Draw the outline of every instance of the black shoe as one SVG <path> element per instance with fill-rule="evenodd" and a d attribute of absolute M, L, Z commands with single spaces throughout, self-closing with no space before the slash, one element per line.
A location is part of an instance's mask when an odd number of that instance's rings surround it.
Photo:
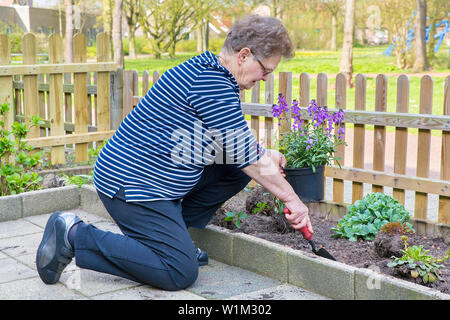
<path fill-rule="evenodd" d="M 208 255 L 204 250 L 203 252 L 200 248 L 196 248 L 196 253 L 199 266 L 202 266 L 207 265 L 209 260 Z"/>
<path fill-rule="evenodd" d="M 81 221 L 77 216 L 72 213 L 67 213 L 55 212 L 50 217 L 47 223 L 44 231 L 43 238 L 38 248 L 36 256 L 36 262 L 37 270 L 42 281 L 47 284 L 55 284 L 59 279 L 63 270 L 71 261 L 74 256 L 74 251 L 68 240 L 68 232 L 73 225 Z"/>

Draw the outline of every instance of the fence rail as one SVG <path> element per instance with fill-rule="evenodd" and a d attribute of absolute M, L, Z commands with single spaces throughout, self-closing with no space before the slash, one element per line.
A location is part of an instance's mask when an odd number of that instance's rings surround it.
<path fill-rule="evenodd" d="M 352 202 L 363 198 L 363 183 L 371 184 L 373 192 L 383 192 L 385 187 L 393 187 L 393 196 L 405 205 L 405 190 L 414 191 L 414 218 L 427 221 L 428 194 L 438 195 L 438 223 L 450 224 L 450 76 L 446 77 L 443 101 L 443 113 L 438 115 L 432 114 L 433 79 L 427 75 L 421 77 L 420 100 L 420 114 L 409 114 L 409 78 L 403 75 L 397 78 L 397 91 L 396 112 L 387 112 L 387 76 L 381 74 L 376 77 L 375 111 L 366 111 L 366 77 L 362 74 L 358 74 L 355 79 L 355 110 L 346 109 L 346 82 L 343 73 L 336 76 L 334 109 L 345 109 L 344 125 L 353 124 L 352 137 L 347 136 L 346 140 L 353 138 L 352 157 L 352 167 L 346 166 L 344 146 L 340 146 L 336 154 L 342 157 L 342 169 L 334 165 L 326 167 L 325 176 L 333 180 L 332 187 L 333 201 L 344 205 L 344 181 L 351 181 Z M 249 117 L 248 123 L 256 138 L 266 146 L 271 147 L 282 132 L 288 129 L 290 119 L 276 127 L 271 110 L 276 92 L 274 85 L 274 75 L 264 83 L 264 100 L 261 104 L 261 83 L 257 83 L 251 90 L 251 102 L 245 102 L 245 93 L 241 92 L 241 101 L 243 113 Z M 146 71 L 142 76 L 142 90 L 140 94 L 138 72 L 134 70 L 124 70 L 124 117 L 128 114 L 148 90 L 150 81 L 150 73 Z M 416 175 L 406 175 L 406 166 L 408 139 L 408 128 L 418 128 Z M 300 86 L 298 100 L 303 116 L 307 117 L 306 110 L 310 100 L 311 77 L 305 72 L 299 75 Z M 280 72 L 278 93 L 283 93 L 289 105 L 293 98 L 292 91 L 293 75 L 289 72 Z M 393 127 L 395 140 L 393 166 L 393 172 L 386 171 L 386 137 L 387 127 Z M 326 75 L 322 73 L 317 76 L 317 90 L 315 98 L 319 106 L 331 106 L 327 101 L 328 80 Z M 365 157 L 367 125 L 374 126 L 373 155 L 370 169 L 365 168 Z M 441 138 L 441 155 L 431 154 L 430 146 L 432 129 L 438 131 Z M 439 179 L 429 177 L 431 161 L 435 161 L 440 156 L 441 166 Z M 153 83 L 159 79 L 159 75 L 156 71 L 153 75 Z"/>

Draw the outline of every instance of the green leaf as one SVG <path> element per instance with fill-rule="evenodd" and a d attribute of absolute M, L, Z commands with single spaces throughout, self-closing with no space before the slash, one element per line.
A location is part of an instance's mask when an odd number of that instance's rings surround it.
<path fill-rule="evenodd" d="M 397 266 L 397 262 L 393 261 L 391 263 L 390 261 L 387 265 L 387 266 L 393 268 L 391 267 L 396 267 Z"/>
<path fill-rule="evenodd" d="M 240 219 L 247 219 L 248 217 L 249 216 L 245 213 L 241 211 L 238 216 Z"/>

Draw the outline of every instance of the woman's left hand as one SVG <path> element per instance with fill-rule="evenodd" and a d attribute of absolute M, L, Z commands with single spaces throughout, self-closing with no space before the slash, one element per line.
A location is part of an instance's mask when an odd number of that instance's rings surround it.
<path fill-rule="evenodd" d="M 284 155 L 280 152 L 276 150 L 272 149 L 266 149 L 266 151 L 274 163 L 278 165 L 279 169 L 280 172 L 283 177 L 286 177 L 286 175 L 283 170 L 287 163 L 287 161 Z"/>

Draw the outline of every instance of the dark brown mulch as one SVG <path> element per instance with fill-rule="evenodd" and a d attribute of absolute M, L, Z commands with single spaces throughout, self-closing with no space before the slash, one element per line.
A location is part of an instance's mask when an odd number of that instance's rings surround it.
<path fill-rule="evenodd" d="M 295 231 L 283 222 L 280 216 L 269 212 L 254 214 L 251 209 L 255 207 L 247 201 L 247 207 L 245 202 L 250 194 L 251 202 L 257 203 L 259 197 L 264 201 L 268 200 L 261 191 L 255 196 L 255 192 L 249 193 L 243 191 L 225 203 L 216 213 L 210 223 L 221 226 L 234 231 L 248 234 L 293 248 L 304 251 L 311 252 L 308 242 L 303 239 L 301 233 Z M 309 213 L 314 232 L 314 239 L 317 244 L 321 245 L 335 257 L 337 261 L 360 268 L 368 268 L 405 280 L 423 285 L 419 277 L 415 279 L 407 275 L 393 273 L 396 269 L 387 267 L 387 263 L 391 261 L 390 257 L 383 257 L 378 254 L 375 249 L 374 241 L 365 241 L 351 242 L 346 239 L 333 238 L 334 231 L 330 229 L 337 226 L 337 218 L 332 216 L 326 217 L 325 214 Z M 450 246 L 444 238 L 410 234 L 408 238 L 408 245 L 421 245 L 435 257 L 443 257 Z M 450 258 L 445 263 L 445 268 L 441 269 L 443 282 L 437 280 L 433 283 L 426 286 L 450 295 Z M 248 214 L 248 218 L 244 220 L 239 230 L 233 222 L 224 222 L 226 211 L 243 211 Z M 389 255 L 393 249 L 388 248 L 384 255 Z"/>

